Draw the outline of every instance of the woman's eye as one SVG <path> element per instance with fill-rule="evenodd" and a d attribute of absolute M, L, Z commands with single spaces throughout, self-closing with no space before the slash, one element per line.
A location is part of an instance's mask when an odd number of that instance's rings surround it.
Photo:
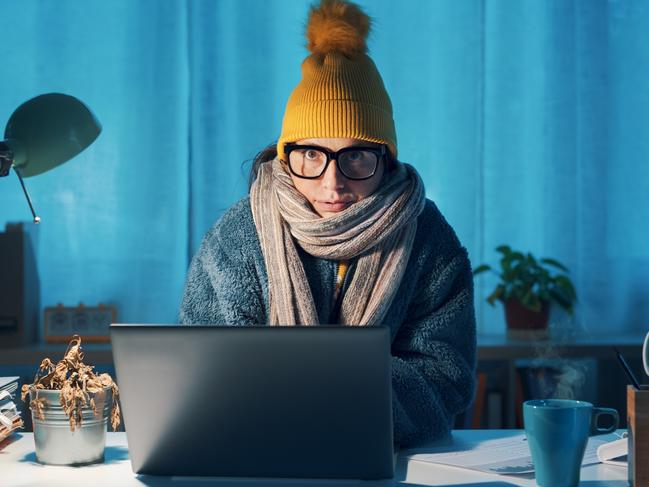
<path fill-rule="evenodd" d="M 362 159 L 362 153 L 358 151 L 354 151 L 356 152 L 352 152 L 348 153 L 348 156 L 351 161 L 357 161 L 361 159 Z"/>
<path fill-rule="evenodd" d="M 307 150 L 305 154 L 308 159 L 317 159 L 319 158 L 319 154 L 317 151 L 313 150 Z"/>

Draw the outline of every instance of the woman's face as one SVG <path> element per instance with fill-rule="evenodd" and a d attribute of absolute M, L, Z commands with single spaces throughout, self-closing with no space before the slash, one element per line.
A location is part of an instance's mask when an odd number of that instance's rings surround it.
<path fill-rule="evenodd" d="M 385 169 L 385 161 L 381 158 L 375 173 L 371 178 L 363 180 L 350 180 L 340 173 L 334 160 L 330 161 L 324 173 L 316 179 L 306 179 L 300 178 L 291 173 L 292 179 L 296 188 L 309 202 L 315 211 L 322 217 L 332 216 L 374 193 L 380 185 Z M 315 145 L 335 151 L 348 147 L 358 146 L 369 147 L 377 147 L 381 145 L 352 138 L 312 138 L 295 141 L 299 145 Z"/>

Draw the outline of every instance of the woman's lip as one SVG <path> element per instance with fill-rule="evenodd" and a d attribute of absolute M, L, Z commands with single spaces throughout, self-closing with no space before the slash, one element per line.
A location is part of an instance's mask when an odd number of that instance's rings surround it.
<path fill-rule="evenodd" d="M 329 211 L 341 211 L 345 209 L 350 206 L 353 202 L 335 201 L 318 201 L 319 205 L 325 209 Z"/>

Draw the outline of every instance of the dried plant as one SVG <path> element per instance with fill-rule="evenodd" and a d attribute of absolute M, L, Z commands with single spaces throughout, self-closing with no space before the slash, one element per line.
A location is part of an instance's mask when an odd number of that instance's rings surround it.
<path fill-rule="evenodd" d="M 71 431 L 82 426 L 82 409 L 89 404 L 96 416 L 97 412 L 94 395 L 109 387 L 112 391 L 112 406 L 110 417 L 112 428 L 115 432 L 121 421 L 118 400 L 119 392 L 116 384 L 108 373 L 97 375 L 94 371 L 94 366 L 90 366 L 83 363 L 84 355 L 81 346 L 81 339 L 80 335 L 74 335 L 62 360 L 55 365 L 47 357 L 41 362 L 33 383 L 23 385 L 21 391 L 21 397 L 24 402 L 30 391 L 35 391 L 35 397 L 30 402 L 29 407 L 40 419 L 44 420 L 45 399 L 38 397 L 38 390 L 60 390 L 60 405 L 69 418 Z"/>

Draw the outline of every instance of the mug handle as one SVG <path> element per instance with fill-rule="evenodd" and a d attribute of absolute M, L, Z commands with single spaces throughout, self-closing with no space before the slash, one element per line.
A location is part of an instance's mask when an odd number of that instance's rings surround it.
<path fill-rule="evenodd" d="M 617 429 L 619 425 L 619 415 L 617 410 L 610 408 L 605 408 L 593 407 L 592 411 L 591 420 L 591 429 L 590 434 L 595 435 L 611 433 Z M 602 428 L 598 427 L 599 416 L 609 415 L 613 417 L 613 424 L 606 428 Z"/>

